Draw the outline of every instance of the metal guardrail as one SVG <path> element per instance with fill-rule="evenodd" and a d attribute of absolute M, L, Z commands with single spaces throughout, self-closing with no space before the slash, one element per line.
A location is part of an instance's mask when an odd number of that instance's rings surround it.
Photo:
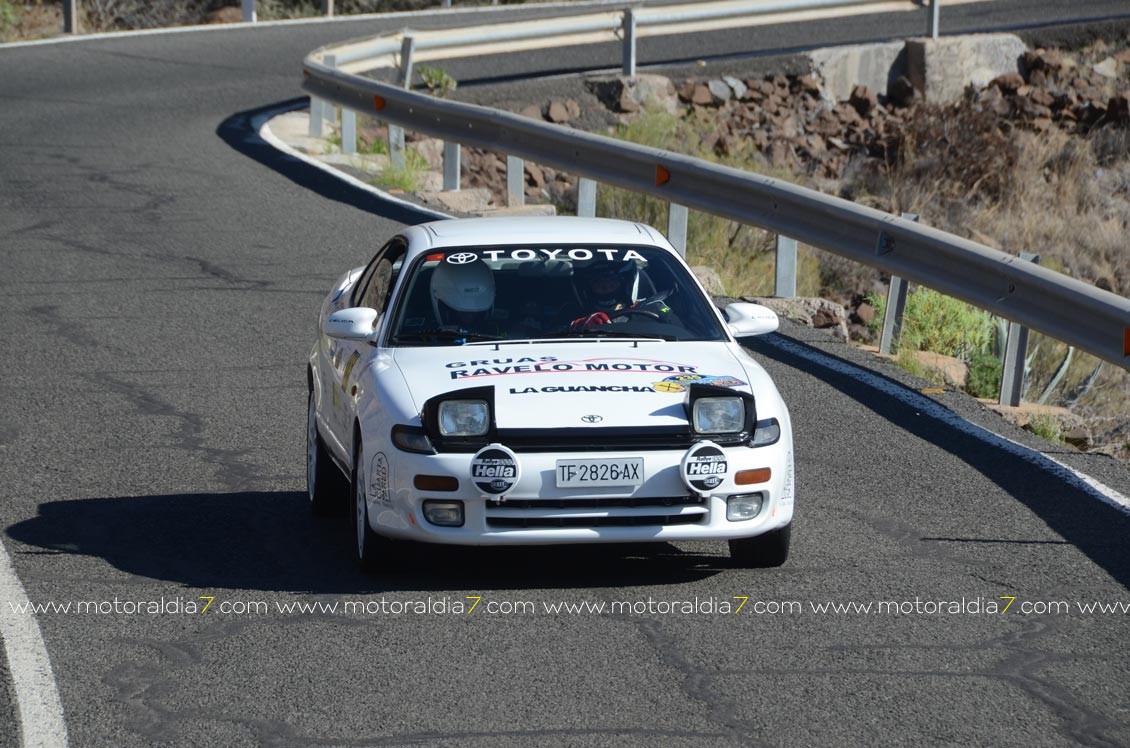
<path fill-rule="evenodd" d="M 692 20 L 699 21 L 740 16 L 746 13 L 730 13 L 720 8 L 716 16 L 693 9 L 681 13 L 673 12 L 664 13 L 663 9 L 658 9 L 650 20 L 654 23 L 677 23 Z M 80 30 L 78 0 L 62 0 L 63 12 L 63 32 L 76 35 Z M 637 8 L 630 8 L 625 14 L 622 26 L 623 37 L 629 42 L 633 53 L 632 62 L 634 72 L 634 44 L 635 28 L 632 17 Z M 929 35 L 937 40 L 939 31 L 939 20 L 940 0 L 927 0 L 930 5 Z M 241 0 L 241 20 L 246 23 L 254 23 L 258 21 L 256 0 Z M 804 9 L 814 9 L 852 4 L 851 0 L 803 0 Z M 335 13 L 335 0 L 319 0 L 320 12 L 326 17 L 333 17 Z M 439 0 L 439 8 L 452 8 L 452 0 Z M 788 0 L 777 4 L 783 6 L 797 6 L 797 0 Z M 498 5 L 500 0 L 492 0 L 492 5 Z M 875 0 L 862 0 L 862 2 L 875 2 Z M 775 10 L 769 9 L 764 12 L 778 12 Z"/>
<path fill-rule="evenodd" d="M 625 75 L 635 75 L 636 43 L 639 37 L 669 33 L 673 27 L 687 24 L 732 21 L 789 12 L 888 5 L 881 0 L 723 0 L 719 2 L 704 2 L 650 7 L 642 6 L 584 14 L 465 28 L 427 31 L 406 31 L 401 34 L 336 45 L 333 52 L 336 66 L 354 72 L 378 65 L 396 66 L 395 56 L 401 53 L 401 37 L 411 37 L 414 41 L 414 52 L 417 61 L 467 55 L 474 47 L 491 46 L 491 53 L 501 53 L 545 46 L 570 46 L 591 43 L 621 41 L 623 46 L 623 71 Z"/>
<path fill-rule="evenodd" d="M 671 203 L 673 210 L 688 207 L 758 227 L 882 270 L 963 300 L 1012 321 L 1030 327 L 1125 368 L 1130 368 L 1130 300 L 978 243 L 816 191 L 683 155 L 612 139 L 469 104 L 443 100 L 357 75 L 337 67 L 338 57 L 356 44 L 326 47 L 309 54 L 304 63 L 304 87 L 313 97 L 454 143 L 478 147 L 537 162 L 593 180 L 653 195 Z"/>

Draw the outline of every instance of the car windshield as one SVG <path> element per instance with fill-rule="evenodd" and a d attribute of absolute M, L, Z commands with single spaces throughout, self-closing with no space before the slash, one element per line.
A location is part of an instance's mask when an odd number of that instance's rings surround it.
<path fill-rule="evenodd" d="M 576 338 L 648 338 L 677 341 L 726 340 L 726 335 L 712 307 L 681 262 L 664 249 L 642 246 L 493 247 L 446 248 L 416 258 L 403 281 L 387 341 L 390 346 L 455 345 L 489 341 Z"/>

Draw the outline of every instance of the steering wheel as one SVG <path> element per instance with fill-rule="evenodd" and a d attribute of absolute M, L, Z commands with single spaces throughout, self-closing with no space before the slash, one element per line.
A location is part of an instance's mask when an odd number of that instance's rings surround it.
<path fill-rule="evenodd" d="M 662 318 L 658 313 L 643 309 L 625 308 L 614 313 L 615 315 L 611 321 L 614 321 L 623 316 L 638 315 L 648 317 L 652 319 L 658 320 Z"/>
<path fill-rule="evenodd" d="M 658 292 L 635 303 L 642 306 L 646 304 L 665 301 L 674 291 L 674 287 Z"/>

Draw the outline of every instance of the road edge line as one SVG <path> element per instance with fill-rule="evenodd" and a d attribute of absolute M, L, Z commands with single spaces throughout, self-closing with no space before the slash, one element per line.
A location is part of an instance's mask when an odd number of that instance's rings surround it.
<path fill-rule="evenodd" d="M 17 713 L 22 745 L 26 748 L 61 748 L 67 746 L 68 740 L 63 709 L 42 632 L 31 609 L 31 603 L 16 574 L 10 556 L 0 541 L 0 639 L 3 643 L 17 704 Z"/>
<path fill-rule="evenodd" d="M 964 434 L 1003 450 L 1023 460 L 1036 468 L 1052 474 L 1092 497 L 1130 517 L 1130 498 L 1086 474 L 1039 450 L 1020 443 L 973 422 L 928 397 L 856 364 L 813 349 L 780 335 L 767 339 L 768 344 L 803 358 L 831 371 L 848 376 Z"/>

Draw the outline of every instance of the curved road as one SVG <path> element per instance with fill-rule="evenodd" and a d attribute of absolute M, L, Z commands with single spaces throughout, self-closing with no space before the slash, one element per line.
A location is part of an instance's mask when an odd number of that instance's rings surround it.
<path fill-rule="evenodd" d="M 783 569 L 757 573 L 729 569 L 722 545 L 475 551 L 419 549 L 384 577 L 364 577 L 350 563 L 345 519 L 311 520 L 303 492 L 304 356 L 313 338 L 317 302 L 340 270 L 361 263 L 399 224 L 419 220 L 275 154 L 249 132 L 250 115 L 299 96 L 301 58 L 321 43 L 404 25 L 397 20 L 305 25 L 110 39 L 0 50 L 0 318 L 5 354 L 0 361 L 0 528 L 27 596 L 36 604 L 117 601 L 116 612 L 44 612 L 37 616 L 52 662 L 72 744 L 472 745 L 589 744 L 768 745 L 951 743 L 1120 745 L 1130 743 L 1128 615 L 1080 611 L 1076 603 L 1129 603 L 1128 517 L 1040 457 L 985 436 L 946 409 L 1038 447 L 960 395 L 918 396 L 897 371 L 866 372 L 854 351 L 792 326 L 754 346 L 789 401 L 797 431 L 799 499 L 793 557 Z M 650 62 L 731 53 L 771 40 L 782 50 L 812 41 L 812 27 L 683 38 L 640 52 Z M 1052 454 L 1128 496 L 1130 474 L 1102 456 Z M 15 704 L 8 665 L 0 657 L 0 745 L 16 745 Z M 461 80 L 513 75 L 531 61 L 477 61 L 447 66 Z M 821 27 L 829 40 L 874 37 L 876 18 Z M 815 605 L 896 602 L 901 612 L 821 612 Z M 552 612 L 545 605 L 633 603 L 627 612 Z M 286 610 L 279 605 L 366 602 L 369 612 Z M 1010 3 L 1034 22 L 1058 12 L 1053 2 Z M 1005 12 L 1001 2 L 952 13 L 979 22 Z M 571 69 L 569 51 L 538 56 L 540 70 Z M 1099 1 L 1084 8 L 1099 17 L 1124 12 L 1124 3 Z M 451 613 L 469 595 L 483 598 L 475 614 Z M 216 606 L 204 614 L 183 611 L 207 598 Z M 965 599 L 965 613 L 929 607 Z M 533 611 L 487 610 L 529 602 Z M 1067 602 L 1066 611 L 1032 605 Z M 408 604 L 429 612 L 391 612 Z"/>

